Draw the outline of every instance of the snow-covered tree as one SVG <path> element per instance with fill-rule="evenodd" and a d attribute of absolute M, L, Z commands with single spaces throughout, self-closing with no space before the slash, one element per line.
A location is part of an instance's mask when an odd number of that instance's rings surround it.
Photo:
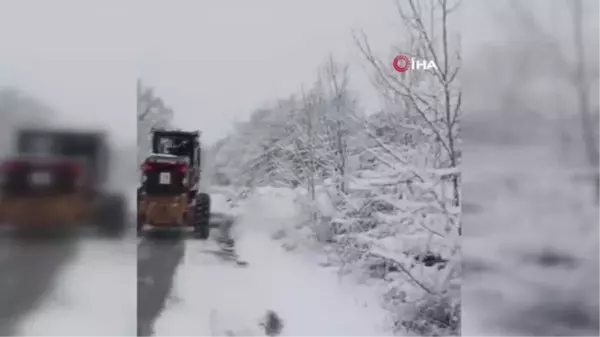
<path fill-rule="evenodd" d="M 440 168 L 433 155 L 431 138 L 417 122 L 411 124 L 390 112 L 365 115 L 360 112 L 357 98 L 348 88 L 348 78 L 345 67 L 330 58 L 320 70 L 312 86 L 274 104 L 255 111 L 247 122 L 238 124 L 234 132 L 215 146 L 217 172 L 221 180 L 237 184 L 243 191 L 256 186 L 288 186 L 298 191 L 298 200 L 306 218 L 297 220 L 297 227 L 309 229 L 315 242 L 335 252 L 331 258 L 341 261 L 342 271 L 357 270 L 370 277 L 384 278 L 390 289 L 387 294 L 389 308 L 395 315 L 399 329 L 420 330 L 437 328 L 446 331 L 457 331 L 457 290 L 450 294 L 449 289 L 456 289 L 457 262 L 458 207 L 452 205 L 454 195 L 446 177 L 457 173 L 453 168 Z M 429 320 L 416 312 L 413 319 L 407 319 L 406 308 L 449 312 L 445 322 L 442 315 Z M 443 324 L 453 325 L 445 330 Z"/>
<path fill-rule="evenodd" d="M 15 88 L 8 87 L 0 89 L 0 155 L 7 154 L 11 149 L 14 132 L 19 126 L 28 125 L 35 125 L 40 126 L 48 124 L 52 119 L 56 117 L 56 112 L 42 101 Z"/>
<path fill-rule="evenodd" d="M 150 132 L 152 128 L 168 128 L 172 126 L 173 114 L 173 110 L 164 104 L 163 99 L 157 96 L 153 88 L 145 86 L 138 78 L 137 85 L 137 123 L 138 163 L 141 163 L 151 150 Z"/>
<path fill-rule="evenodd" d="M 395 289 L 404 289 L 399 311 L 398 320 L 403 328 L 421 334 L 460 334 L 459 250 L 460 176 L 458 168 L 460 163 L 459 123 L 461 115 L 462 90 L 458 77 L 460 69 L 460 51 L 457 38 L 453 38 L 448 20 L 452 13 L 459 5 L 446 0 L 426 2 L 396 1 L 405 39 L 394 51 L 420 59 L 433 60 L 439 69 L 431 72 L 410 72 L 399 74 L 373 53 L 365 34 L 355 38 L 359 49 L 371 67 L 374 81 L 382 96 L 390 102 L 386 110 L 376 116 L 379 125 L 367 125 L 367 130 L 379 150 L 371 152 L 383 167 L 365 183 L 371 194 L 375 185 L 380 186 L 375 196 L 370 198 L 376 205 L 376 212 L 385 214 L 387 209 L 399 210 L 387 228 L 388 235 L 403 241 L 405 257 L 387 254 L 403 274 L 422 290 L 422 294 L 408 293 L 402 285 Z M 444 260 L 444 272 L 421 275 L 407 267 L 409 263 L 406 256 L 419 260 Z M 381 120 L 389 121 L 393 128 L 387 127 Z M 405 309 L 415 308 L 412 314 Z M 395 129 L 399 134 L 392 138 Z M 397 195 L 391 198 L 390 192 Z"/>
<path fill-rule="evenodd" d="M 371 49 L 366 34 L 355 38 L 361 52 L 373 69 L 374 82 L 379 86 L 381 95 L 396 102 L 393 113 L 398 117 L 402 116 L 408 128 L 420 128 L 423 134 L 429 136 L 431 148 L 434 153 L 436 167 L 457 169 L 460 161 L 459 138 L 462 98 L 462 90 L 459 82 L 460 62 L 460 52 L 458 36 L 454 38 L 448 22 L 450 16 L 459 6 L 458 2 L 443 0 L 436 2 L 418 2 L 410 0 L 406 1 L 396 1 L 396 6 L 404 28 L 403 32 L 408 40 L 398 46 L 394 50 L 421 59 L 434 61 L 438 68 L 436 71 L 426 72 L 413 71 L 400 74 L 376 56 Z M 453 184 L 454 204 L 459 206 L 459 174 L 452 174 L 450 178 Z"/>
<path fill-rule="evenodd" d="M 513 74 L 514 82 L 504 90 L 506 95 L 512 98 L 513 109 L 520 111 L 518 118 L 522 119 L 525 114 L 542 116 L 547 120 L 556 120 L 546 127 L 552 133 L 544 135 L 546 140 L 551 140 L 560 151 L 561 160 L 577 165 L 589 166 L 594 173 L 589 179 L 595 190 L 594 200 L 598 201 L 600 178 L 597 173 L 599 164 L 599 124 L 598 85 L 599 81 L 598 58 L 598 32 L 597 28 L 598 4 L 593 1 L 557 1 L 527 4 L 511 0 L 508 15 L 514 25 L 520 28 L 506 31 L 506 37 L 511 40 L 511 47 L 516 55 L 508 60 L 513 64 L 515 59 L 520 63 L 519 71 Z M 541 13 L 548 12 L 551 20 L 545 20 Z M 533 10 L 532 5 L 545 10 Z M 555 69 L 551 73 L 546 69 Z M 530 90 L 541 87 L 536 91 Z"/>

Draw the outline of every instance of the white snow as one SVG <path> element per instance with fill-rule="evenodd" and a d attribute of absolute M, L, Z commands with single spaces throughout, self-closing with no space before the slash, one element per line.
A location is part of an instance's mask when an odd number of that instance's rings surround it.
<path fill-rule="evenodd" d="M 590 201 L 592 187 L 572 182 L 573 171 L 564 164 L 553 162 L 554 158 L 541 150 L 528 148 L 484 150 L 475 147 L 468 149 L 470 163 L 466 162 L 463 189 L 471 202 L 476 200 L 483 209 L 478 214 L 463 213 L 465 235 L 462 241 L 462 254 L 463 268 L 463 334 L 476 335 L 525 335 L 534 333 L 538 335 L 592 335 L 597 331 L 598 293 L 598 209 Z M 535 261 L 549 251 L 564 259 L 564 263 L 545 264 Z M 499 166 L 506 172 L 499 172 Z"/>
<path fill-rule="evenodd" d="M 258 324 L 269 309 L 274 311 L 285 321 L 281 335 L 327 335 L 331 336 L 352 335 L 390 335 L 383 327 L 386 314 L 377 304 L 375 298 L 365 298 L 362 290 L 347 283 L 342 284 L 334 271 L 321 267 L 302 257 L 286 251 L 269 236 L 273 228 L 277 228 L 282 221 L 292 221 L 296 208 L 289 190 L 263 190 L 243 206 L 243 216 L 238 219 L 236 238 L 238 252 L 242 260 L 249 261 L 249 266 L 242 268 L 224 262 L 215 256 L 203 252 L 208 249 L 217 249 L 213 242 L 186 241 L 186 255 L 177 272 L 171 301 L 155 325 L 155 334 L 163 336 L 186 335 L 223 335 L 230 332 L 240 335 L 265 335 Z"/>
<path fill-rule="evenodd" d="M 40 307 L 24 319 L 18 333 L 24 336 L 46 335 L 67 336 L 100 335 L 109 336 L 136 335 L 136 288 L 137 284 L 136 247 L 133 242 L 119 242 L 95 240 L 82 240 L 76 257 L 70 264 L 64 267 L 53 291 L 44 301 Z"/>

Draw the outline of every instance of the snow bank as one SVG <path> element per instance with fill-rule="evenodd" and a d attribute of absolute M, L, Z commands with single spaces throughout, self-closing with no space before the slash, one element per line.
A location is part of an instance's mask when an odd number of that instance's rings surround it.
<path fill-rule="evenodd" d="M 270 233 L 274 233 L 283 228 L 289 227 L 299 215 L 300 210 L 295 201 L 296 194 L 293 190 L 285 188 L 264 187 L 260 187 L 253 192 L 248 199 L 242 202 L 239 207 L 238 214 L 240 214 L 238 222 L 241 224 L 237 227 L 250 230 L 249 226 L 253 226 L 250 229 Z"/>
<path fill-rule="evenodd" d="M 291 254 L 283 249 L 280 244 L 272 240 L 269 235 L 272 230 L 294 220 L 296 208 L 291 190 L 265 188 L 257 190 L 255 195 L 249 198 L 242 207 L 248 213 L 238 220 L 240 231 L 237 240 L 237 250 L 241 258 L 249 262 L 249 267 L 240 268 L 222 261 L 210 254 L 206 254 L 206 250 L 216 249 L 213 243 L 190 241 L 186 244 L 185 261 L 178 268 L 172 298 L 166 310 L 155 325 L 156 335 L 170 336 L 181 335 L 241 335 L 256 336 L 265 335 L 259 324 L 268 309 L 276 312 L 283 320 L 282 336 L 309 336 L 326 335 L 331 336 L 388 335 L 385 325 L 385 313 L 372 295 L 351 284 L 341 284 L 334 271 L 320 267 L 299 255 Z"/>
<path fill-rule="evenodd" d="M 314 203 L 309 202 L 308 192 L 304 189 L 258 188 L 245 205 L 249 211 L 262 209 L 269 210 L 262 216 L 272 219 L 263 223 L 261 229 L 270 232 L 273 238 L 278 239 L 287 251 L 296 251 L 305 259 L 311 259 L 313 263 L 334 267 L 338 274 L 347 274 L 355 284 L 362 284 L 364 290 L 379 296 L 379 305 L 388 309 L 398 324 L 416 324 L 407 328 L 418 330 L 430 325 L 432 314 L 442 320 L 448 310 L 455 310 L 455 301 L 460 298 L 460 284 L 456 283 L 457 268 L 430 267 L 423 259 L 432 257 L 434 263 L 459 265 L 459 261 L 447 260 L 451 256 L 455 256 L 456 245 L 446 237 L 444 223 L 449 220 L 439 211 L 431 210 L 431 203 L 386 198 L 386 194 L 357 193 L 352 200 L 341 200 L 331 185 L 320 185 L 316 190 Z M 372 229 L 351 229 L 346 232 L 336 232 L 336 228 L 353 228 L 350 226 L 365 226 Z M 360 185 L 372 184 L 373 177 L 368 176 L 361 181 L 353 180 Z M 395 205 L 400 212 L 389 212 L 386 205 Z M 411 315 L 415 317 L 414 321 L 404 321 Z M 311 212 L 316 212 L 317 219 L 311 217 Z M 424 314 L 420 311 L 430 311 L 434 313 Z M 403 330 L 397 325 L 397 331 Z M 426 296 L 427 292 L 434 292 Z"/>

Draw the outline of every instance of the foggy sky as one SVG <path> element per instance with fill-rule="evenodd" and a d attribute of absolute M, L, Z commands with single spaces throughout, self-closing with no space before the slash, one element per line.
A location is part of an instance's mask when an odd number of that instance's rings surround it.
<path fill-rule="evenodd" d="M 135 121 L 135 79 L 138 75 L 174 108 L 179 126 L 203 129 L 205 140 L 213 141 L 225 135 L 234 120 L 243 120 L 254 110 L 269 102 L 299 91 L 302 85 L 308 87 L 315 78 L 317 68 L 332 53 L 335 58 L 351 65 L 351 85 L 360 95 L 362 105 L 369 111 L 378 108 L 378 99 L 363 70 L 364 63 L 352 41 L 352 30 L 365 30 L 374 50 L 385 59 L 401 30 L 392 1 L 343 0 L 283 2 L 274 0 L 232 1 L 91 1 L 84 2 L 56 0 L 51 2 L 33 1 L 2 1 L 0 5 L 0 85 L 16 85 L 47 102 L 61 112 L 67 122 L 82 125 L 106 125 L 121 138 L 134 139 Z"/>
<path fill-rule="evenodd" d="M 358 65 L 358 55 L 352 39 L 352 29 L 364 29 L 376 49 L 387 52 L 395 35 L 393 6 L 391 1 L 337 0 L 284 1 L 268 0 L 240 1 L 150 1 L 144 11 L 154 24 L 145 25 L 142 45 L 146 46 L 141 53 L 140 75 L 146 82 L 155 86 L 157 91 L 176 112 L 179 126 L 202 128 L 205 139 L 212 141 L 224 136 L 232 121 L 245 119 L 251 111 L 277 99 L 299 92 L 302 85 L 308 88 L 315 79 L 318 66 L 323 63 L 331 52 L 335 58 L 354 66 L 351 73 L 353 89 L 361 92 L 362 104 L 371 109 L 377 105 L 377 100 L 362 69 Z"/>
<path fill-rule="evenodd" d="M 331 52 L 339 60 L 351 64 L 351 87 L 359 92 L 362 105 L 370 112 L 378 107 L 378 100 L 361 66 L 362 62 L 352 40 L 352 31 L 362 29 L 367 33 L 373 48 L 384 60 L 391 57 L 390 48 L 402 33 L 392 1 L 340 0 L 277 1 L 273 0 L 231 1 L 188 0 L 172 1 L 108 0 L 83 2 L 75 0 L 31 1 L 0 1 L 0 85 L 15 85 L 47 102 L 61 112 L 69 123 L 108 126 L 120 139 L 135 140 L 135 80 L 139 76 L 175 109 L 178 126 L 203 129 L 205 140 L 213 141 L 225 135 L 234 120 L 243 120 L 255 109 L 266 103 L 299 91 L 302 85 L 309 86 L 315 78 L 317 68 Z M 453 22 L 462 35 L 463 60 L 476 57 L 476 50 L 484 44 L 499 43 L 501 17 L 492 14 L 506 2 L 476 1 L 465 1 Z"/>
<path fill-rule="evenodd" d="M 24 91 L 42 100 L 57 110 L 61 115 L 61 119 L 54 122 L 67 125 L 82 125 L 92 127 L 109 127 L 118 139 L 135 142 L 135 77 L 136 51 L 134 43 L 135 30 L 131 28 L 137 1 L 46 1 L 0 1 L 0 86 L 17 86 Z"/>

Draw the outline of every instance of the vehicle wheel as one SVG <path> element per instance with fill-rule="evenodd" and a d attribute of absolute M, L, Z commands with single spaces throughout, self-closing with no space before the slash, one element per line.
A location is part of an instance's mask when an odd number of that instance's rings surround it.
<path fill-rule="evenodd" d="M 142 187 L 141 187 L 137 189 L 137 198 L 136 219 L 136 224 L 137 234 L 138 236 L 142 236 L 145 223 L 146 223 L 145 215 L 141 214 L 140 211 L 140 204 L 142 201 L 143 196 L 142 195 Z"/>
<path fill-rule="evenodd" d="M 194 228 L 197 238 L 204 240 L 208 239 L 210 232 L 210 221 L 211 199 L 209 194 L 205 193 L 198 193 L 196 199 L 195 209 Z"/>
<path fill-rule="evenodd" d="M 139 236 L 143 234 L 143 230 L 144 222 L 142 217 L 138 214 L 137 219 L 137 235 Z"/>
<path fill-rule="evenodd" d="M 96 213 L 98 229 L 99 233 L 104 237 L 117 239 L 123 237 L 126 231 L 127 217 L 126 203 L 124 198 L 119 195 L 109 195 L 101 197 Z"/>

